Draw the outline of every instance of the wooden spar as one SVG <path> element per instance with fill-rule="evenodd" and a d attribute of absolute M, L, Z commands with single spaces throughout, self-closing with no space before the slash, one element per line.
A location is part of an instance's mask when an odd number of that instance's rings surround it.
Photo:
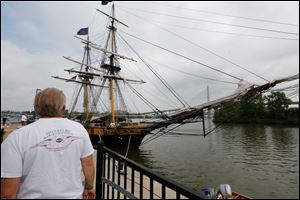
<path fill-rule="evenodd" d="M 71 57 L 61 56 L 64 58 L 75 63 L 86 66 L 90 67 L 92 69 L 97 71 L 102 72 L 102 70 L 96 68 L 91 65 L 80 62 L 70 58 Z"/>
<path fill-rule="evenodd" d="M 111 16 L 102 11 L 98 9 L 96 9 L 97 11 L 103 14 L 112 19 L 112 20 L 117 22 L 127 27 L 129 26 L 127 25 L 114 17 L 115 16 Z"/>
<path fill-rule="evenodd" d="M 169 115 L 169 119 L 152 125 L 150 129 L 154 130 L 162 127 L 166 127 L 172 124 L 180 123 L 184 123 L 185 120 L 190 119 L 197 117 L 203 117 L 203 110 L 206 109 L 210 109 L 218 107 L 232 101 L 238 100 L 242 97 L 248 95 L 253 95 L 257 93 L 262 92 L 280 83 L 299 79 L 299 74 L 296 75 L 287 77 L 280 79 L 278 79 L 260 86 L 256 86 L 253 84 L 248 83 L 244 85 L 240 85 L 240 87 L 232 94 L 225 97 L 204 103 L 193 107 L 181 109 L 177 111 L 171 115 Z"/>
<path fill-rule="evenodd" d="M 131 58 L 121 55 L 117 54 L 117 53 L 106 50 L 107 49 L 97 47 L 93 45 L 90 45 L 91 47 L 97 50 L 107 53 L 111 54 L 117 57 L 121 57 L 120 58 L 129 60 L 134 62 L 138 62 L 137 61 Z"/>
<path fill-rule="evenodd" d="M 102 79 L 102 77 L 105 78 L 111 78 L 117 80 L 121 80 L 130 82 L 141 83 L 141 84 L 146 83 L 145 81 L 141 80 L 136 80 L 128 79 L 116 76 L 110 75 L 102 75 L 90 72 L 87 72 L 75 70 L 70 69 L 70 70 L 65 69 L 64 71 L 71 72 L 75 72 L 75 73 L 88 75 L 101 77 Z"/>
<path fill-rule="evenodd" d="M 93 44 L 91 45 L 98 46 L 100 49 L 101 47 L 101 46 L 88 40 L 82 38 L 77 36 L 74 36 L 75 38 L 80 40 L 83 42 L 81 43 L 87 44 L 88 43 L 89 45 Z"/>
<path fill-rule="evenodd" d="M 115 35 L 116 31 L 115 22 L 119 23 L 127 27 L 128 26 L 115 18 L 115 8 L 113 2 L 112 9 L 112 16 L 108 15 L 105 13 L 97 9 L 97 10 L 111 19 L 111 25 L 108 27 L 110 31 L 107 42 L 111 39 L 111 51 L 107 50 L 107 45 L 104 49 L 100 46 L 85 39 L 75 36 L 74 37 L 78 39 L 83 43 L 89 48 L 90 47 L 99 51 L 104 52 L 104 54 L 108 54 L 110 61 L 110 65 L 103 63 L 100 67 L 108 70 L 107 74 L 103 75 L 98 74 L 94 73 L 88 71 L 87 67 L 85 71 L 67 70 L 64 71 L 79 73 L 81 78 L 83 78 L 83 83 L 82 81 L 84 92 L 84 108 L 86 114 L 88 101 L 86 100 L 88 96 L 87 86 L 89 83 L 91 78 L 95 76 L 102 77 L 108 79 L 109 97 L 110 102 L 111 106 L 111 124 L 114 124 L 116 122 L 115 113 L 115 105 L 114 82 L 116 80 L 120 80 L 137 83 L 146 83 L 142 80 L 136 80 L 126 79 L 118 76 L 118 71 L 120 71 L 120 67 L 115 63 L 115 58 L 120 58 L 125 59 L 136 62 L 138 62 L 133 59 L 122 55 L 117 54 L 117 48 Z M 88 63 L 88 58 L 86 63 L 76 61 L 70 58 L 64 57 L 66 59 L 74 62 L 88 67 L 92 69 L 97 69 Z M 55 77 L 67 81 L 69 80 L 57 77 Z M 101 71 L 98 68 L 97 71 Z M 71 82 L 77 82 L 76 80 Z M 88 49 L 87 53 L 88 54 Z"/>
<path fill-rule="evenodd" d="M 121 55 L 120 55 L 115 52 L 109 51 L 104 48 L 102 48 L 97 45 L 93 43 L 90 43 L 89 46 L 93 48 L 102 52 L 110 54 L 120 58 L 129 60 L 134 62 L 138 62 L 137 61 L 131 58 Z M 83 43 L 87 43 L 88 41 L 79 37 L 75 36 L 74 37 L 81 40 L 82 40 Z"/>
<path fill-rule="evenodd" d="M 72 80 L 64 78 L 57 76 L 52 76 L 52 78 L 63 80 L 67 81 L 68 82 L 73 82 L 77 83 L 84 84 L 84 82 L 75 80 Z M 105 88 L 109 88 L 107 86 L 99 85 L 91 83 L 88 83 L 88 85 L 99 87 Z"/>

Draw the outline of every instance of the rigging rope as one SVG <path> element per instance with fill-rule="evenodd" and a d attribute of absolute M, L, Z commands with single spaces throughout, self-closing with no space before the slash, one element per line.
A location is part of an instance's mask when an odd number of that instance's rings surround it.
<path fill-rule="evenodd" d="M 172 7 L 178 9 L 192 10 L 193 11 L 207 13 L 215 15 L 225 16 L 230 17 L 239 18 L 248 20 L 257 21 L 272 23 L 277 24 L 293 26 L 299 26 L 298 24 L 294 24 L 290 23 L 276 21 L 263 19 L 240 16 L 225 14 L 216 12 L 201 10 L 189 8 L 175 6 L 162 4 L 157 2 L 150 2 L 149 0 L 149 3 L 152 3 L 162 5 L 168 7 Z"/>
<path fill-rule="evenodd" d="M 278 30 L 270 29 L 255 27 L 240 25 L 227 23 L 215 21 L 203 19 L 195 18 L 185 17 L 173 15 L 161 13 L 151 11 L 147 11 L 139 9 L 133 9 L 131 10 L 136 10 L 141 12 L 145 12 L 147 13 L 160 15 L 183 19 L 195 21 L 200 21 L 204 22 L 217 24 L 230 26 L 242 28 L 258 30 L 265 31 L 280 33 L 292 35 L 299 35 L 299 33 L 283 31 Z"/>
<path fill-rule="evenodd" d="M 90 95 L 92 98 L 93 102 L 91 103 L 90 104 L 90 111 L 93 112 L 98 112 L 97 105 L 97 101 L 94 94 L 94 88 L 90 85 L 89 84 L 90 91 Z"/>
<path fill-rule="evenodd" d="M 234 116 L 233 116 L 229 118 L 227 123 L 219 123 L 219 124 L 209 131 L 204 135 L 206 136 L 211 133 L 218 130 L 218 129 L 223 128 L 220 130 L 225 129 L 226 129 L 226 124 L 232 120 Z M 251 98 L 249 101 L 249 103 L 253 102 L 255 99 L 256 98 Z M 269 87 L 269 89 L 264 92 L 267 92 L 271 90 Z M 225 124 L 225 127 L 222 128 L 222 124 L 223 126 Z"/>
<path fill-rule="evenodd" d="M 101 88 L 97 91 L 99 92 L 95 94 L 95 101 L 94 99 L 95 105 L 94 106 L 96 107 L 98 103 L 99 100 L 101 100 L 100 95 L 101 97 L 102 92 L 104 87 L 99 87 Z M 104 86 L 106 82 L 106 78 L 105 80 L 104 78 L 101 84 L 101 86 Z M 103 105 L 107 108 L 105 104 Z M 100 105 L 101 107 L 101 104 Z"/>
<path fill-rule="evenodd" d="M 200 28 L 184 26 L 175 24 L 169 24 L 158 22 L 154 22 L 162 25 L 171 26 L 187 29 L 199 31 L 209 32 L 222 34 L 231 35 L 240 36 L 249 37 L 260 38 L 273 39 L 282 40 L 295 41 L 299 41 L 299 39 L 297 38 L 291 38 L 279 37 L 275 37 L 260 35 L 245 34 L 241 33 L 231 32 L 220 31 L 205 29 L 200 29 Z"/>
<path fill-rule="evenodd" d="M 182 124 L 184 123 L 180 124 L 170 129 L 165 132 L 162 132 L 165 130 L 162 130 L 151 136 L 144 141 L 142 142 L 140 146 L 144 145 L 154 140 L 154 139 L 158 139 L 157 138 L 162 136 L 175 129 L 178 127 L 184 125 Z M 159 135 L 158 135 L 161 131 L 162 133 Z"/>
<path fill-rule="evenodd" d="M 152 81 L 150 82 L 161 94 L 162 95 L 172 103 L 176 106 L 176 105 L 173 100 L 174 99 L 171 99 L 168 95 L 167 96 L 165 92 L 161 91 L 161 89 Z M 140 69 L 140 67 L 135 63 L 137 62 L 133 62 L 133 63 L 136 67 L 136 69 L 138 69 L 148 80 L 152 79 L 145 73 L 144 72 L 144 71 Z M 129 57 L 133 57 L 130 53 L 129 48 L 124 44 L 123 46 L 123 41 L 121 38 L 120 43 L 124 49 L 125 48 L 128 52 L 128 54 L 131 56 Z M 127 68 L 122 68 L 128 70 L 131 74 L 135 75 L 139 80 L 141 78 L 132 71 Z M 127 63 L 127 65 L 131 65 L 132 62 L 128 62 L 130 63 Z M 168 105 L 171 105 L 169 104 L 171 103 L 167 102 Z M 116 36 L 119 37 L 119 35 Z M 172 105 L 171 106 L 172 108 Z"/>
<path fill-rule="evenodd" d="M 146 99 L 142 96 L 144 95 L 142 95 L 129 84 L 126 84 L 133 92 L 134 93 L 148 106 L 157 114 L 161 114 L 163 112 L 161 111 L 150 102 Z"/>
<path fill-rule="evenodd" d="M 299 90 L 300 89 L 296 90 L 286 95 L 287 97 L 292 98 L 298 95 L 299 95 Z"/>
<path fill-rule="evenodd" d="M 299 83 L 283 88 L 277 89 L 273 89 L 270 91 L 283 91 L 294 90 L 298 88 L 299 90 Z"/>
<path fill-rule="evenodd" d="M 168 130 L 169 131 L 164 132 L 159 135 L 157 135 L 161 132 L 165 130 L 164 129 L 159 131 L 160 132 L 158 132 L 151 136 L 141 143 L 141 146 L 150 142 L 157 138 L 162 136 L 178 127 L 184 124 L 185 123 L 182 123 L 177 126 Z M 223 127 L 224 123 L 221 123 L 219 124 L 207 132 L 205 135 L 206 136 L 211 133 L 218 130 L 219 129 L 225 129 L 226 127 L 227 126 Z M 251 102 L 256 98 L 252 98 L 251 100 L 250 98 L 250 102 Z M 229 120 L 230 122 L 233 118 L 233 115 Z M 269 89 L 267 90 L 265 91 L 267 92 L 271 90 Z"/>
<path fill-rule="evenodd" d="M 70 112 L 69 115 L 70 116 L 73 112 L 77 103 L 80 93 L 83 87 L 83 85 L 82 83 L 79 89 L 78 93 L 73 104 Z"/>
<path fill-rule="evenodd" d="M 126 159 L 129 151 L 129 149 L 131 140 L 131 136 L 130 134 L 127 148 L 125 155 L 125 157 Z"/>
<path fill-rule="evenodd" d="M 127 111 L 127 106 L 126 105 L 122 94 L 118 83 L 116 79 L 115 82 L 115 83 L 119 97 L 120 100 L 122 105 L 121 107 L 126 111 Z"/>
<path fill-rule="evenodd" d="M 140 111 L 136 105 L 134 100 L 132 98 L 130 94 L 129 96 L 129 92 L 127 95 L 130 99 L 129 103 L 130 102 L 131 102 L 136 111 L 139 113 Z M 125 96 L 127 91 L 125 90 L 124 90 L 125 92 Z M 124 85 L 125 87 L 125 84 Z"/>
<path fill-rule="evenodd" d="M 193 59 L 183 55 L 175 52 L 171 50 L 165 48 L 155 44 L 151 42 L 149 42 L 145 40 L 133 35 L 121 30 L 118 31 L 120 31 L 127 35 L 143 42 L 151 45 L 166 51 L 170 53 L 174 54 L 178 56 L 186 59 L 193 62 L 201 65 L 208 68 L 218 72 L 224 74 L 240 81 L 242 80 L 242 79 L 217 69 L 205 64 Z"/>
<path fill-rule="evenodd" d="M 175 91 L 161 76 L 156 72 L 154 68 L 145 61 L 133 48 L 120 34 L 118 34 L 121 38 L 129 47 L 141 60 L 151 71 L 163 84 L 177 99 L 185 108 L 186 104 L 189 108 L 191 106 Z"/>
<path fill-rule="evenodd" d="M 152 81 L 150 83 L 160 92 L 161 96 L 163 96 L 166 98 L 162 100 L 170 106 L 173 107 L 177 106 L 176 105 L 176 103 L 174 103 L 173 99 L 172 99 L 164 92 Z M 151 80 L 151 78 L 140 69 L 138 67 L 136 64 L 137 63 L 134 63 L 143 75 L 149 80 Z M 128 69 L 129 68 L 122 68 L 128 70 L 130 73 L 135 75 L 136 77 L 141 78 L 137 76 L 133 71 Z M 148 93 L 149 93 L 151 92 L 144 90 Z M 172 106 L 170 103 L 170 102 L 174 104 Z M 142 89 L 144 89 L 143 87 Z M 169 101 L 166 101 L 167 100 Z"/>
<path fill-rule="evenodd" d="M 200 76 L 196 74 L 189 73 L 181 70 L 175 69 L 165 64 L 160 63 L 157 61 L 155 61 L 155 60 L 148 57 L 146 58 L 154 62 L 159 65 L 167 68 L 171 70 L 177 71 L 187 75 L 193 76 L 199 78 L 213 81 L 225 83 L 238 85 L 236 84 L 239 84 L 235 82 L 225 81 L 220 80 L 206 77 L 202 76 Z M 124 69 L 128 70 L 131 74 L 133 74 L 137 77 L 138 77 L 135 73 L 127 68 Z M 164 94 L 166 93 L 164 93 L 160 91 L 160 92 L 167 97 L 169 97 Z M 142 72 L 146 77 L 148 76 Z M 135 62 L 134 64 L 137 66 Z M 124 47 L 123 44 L 122 46 Z M 129 51 L 128 53 L 130 54 Z M 139 69 L 138 66 L 137 68 Z M 171 100 L 170 98 L 169 100 Z"/>
<path fill-rule="evenodd" d="M 184 74 L 199 78 L 213 81 L 225 83 L 237 85 L 239 83 L 234 82 L 226 81 L 219 80 L 211 78 L 200 76 L 196 74 L 189 73 L 184 71 L 172 68 L 173 67 L 168 66 L 165 64 L 160 63 L 150 58 L 147 58 L 158 64 L 161 66 L 165 67 L 172 70 L 180 72 Z"/>
<path fill-rule="evenodd" d="M 140 16 L 138 16 L 132 13 L 127 11 L 129 13 L 132 15 L 133 15 L 139 19 L 141 19 L 163 30 L 171 34 L 176 36 L 185 41 L 202 49 L 230 63 L 234 65 L 235 66 L 239 67 L 239 68 L 244 70 L 268 82 L 270 82 L 270 81 L 255 73 L 245 68 L 238 64 L 237 64 L 230 60 L 208 49 L 199 45 L 192 41 L 185 38 L 180 35 L 162 27 L 158 25 L 153 23 L 146 19 Z"/>
<path fill-rule="evenodd" d="M 70 117 L 71 113 L 70 110 L 71 112 L 73 104 L 74 102 L 75 97 L 76 99 L 76 94 L 78 94 L 79 86 L 81 85 L 77 84 L 76 84 L 72 97 L 72 98 L 70 102 L 69 109 L 68 107 L 69 113 L 68 117 Z"/>

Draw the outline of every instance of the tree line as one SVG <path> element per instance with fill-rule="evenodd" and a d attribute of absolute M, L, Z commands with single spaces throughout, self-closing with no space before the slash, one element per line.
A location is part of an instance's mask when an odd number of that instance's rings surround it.
<path fill-rule="evenodd" d="M 257 123 L 280 124 L 295 124 L 299 125 L 299 108 L 290 108 L 289 106 L 292 101 L 285 96 L 285 93 L 276 91 L 270 93 L 272 94 L 266 95 L 258 94 L 254 96 L 248 96 L 242 97 L 240 101 L 225 105 L 216 110 L 214 114 L 214 122 L 233 123 Z"/>

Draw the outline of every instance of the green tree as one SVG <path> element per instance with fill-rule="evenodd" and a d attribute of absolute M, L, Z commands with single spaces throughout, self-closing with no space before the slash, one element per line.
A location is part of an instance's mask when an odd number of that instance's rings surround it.
<path fill-rule="evenodd" d="M 248 97 L 248 96 L 243 97 L 240 101 L 240 106 L 241 110 L 240 117 L 245 121 L 256 121 L 264 117 L 265 106 L 264 103 L 264 97 L 261 95 L 263 94 L 256 94 L 258 95 Z"/>
<path fill-rule="evenodd" d="M 240 103 L 238 102 L 234 102 L 229 104 L 228 104 L 221 107 L 215 111 L 214 116 L 214 121 L 217 122 L 230 122 L 234 121 L 238 122 L 240 119 Z"/>
<path fill-rule="evenodd" d="M 287 117 L 287 113 L 288 107 L 291 102 L 291 100 L 287 98 L 283 92 L 272 92 L 271 94 L 266 97 L 267 101 L 268 116 L 271 118 L 278 119 L 283 119 Z"/>
<path fill-rule="evenodd" d="M 229 104 L 223 106 L 215 112 L 214 117 L 214 121 L 217 122 L 255 122 L 264 117 L 265 116 L 265 112 L 264 97 L 260 94 L 258 94 L 254 96 L 247 96 L 243 97 L 240 101 Z"/>
<path fill-rule="evenodd" d="M 252 96 L 246 96 L 242 98 L 237 102 L 232 102 L 228 104 L 222 106 L 217 110 L 215 111 L 214 118 L 214 122 L 221 122 L 248 123 L 268 123 L 295 124 L 299 124 L 299 108 L 288 108 L 291 100 L 287 98 L 283 92 L 272 92 L 270 95 L 266 96 L 259 94 Z"/>

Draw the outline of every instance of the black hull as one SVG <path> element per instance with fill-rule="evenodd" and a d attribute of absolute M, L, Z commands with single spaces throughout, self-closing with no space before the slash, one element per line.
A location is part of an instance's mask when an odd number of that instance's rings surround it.
<path fill-rule="evenodd" d="M 114 146 L 121 147 L 125 147 L 125 149 L 128 145 L 129 140 L 130 136 L 126 135 L 128 136 L 101 136 L 101 139 L 105 146 L 112 147 L 116 147 Z M 131 136 L 130 143 L 130 148 L 138 148 L 140 145 L 143 139 L 146 135 L 141 135 L 137 136 Z M 97 145 L 100 140 L 100 137 L 96 135 L 90 135 L 90 138 L 93 146 L 96 150 Z"/>

